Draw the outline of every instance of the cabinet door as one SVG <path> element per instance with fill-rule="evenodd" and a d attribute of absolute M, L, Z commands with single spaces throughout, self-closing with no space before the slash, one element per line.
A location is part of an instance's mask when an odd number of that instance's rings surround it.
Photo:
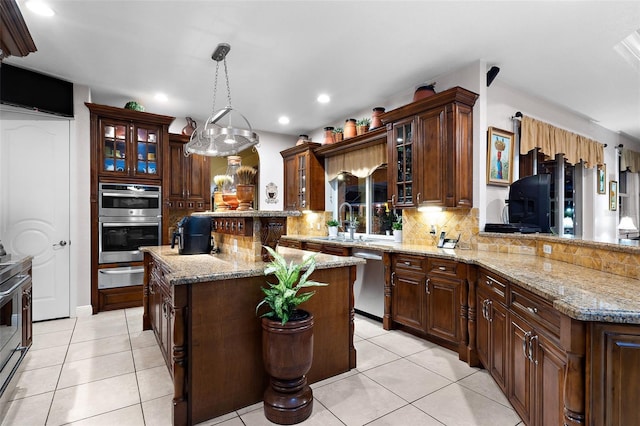
<path fill-rule="evenodd" d="M 426 282 L 427 306 L 426 310 L 427 316 L 427 333 L 436 336 L 453 343 L 458 343 L 460 339 L 459 326 L 460 308 L 460 281 L 441 277 L 435 275 L 429 277 Z"/>
<path fill-rule="evenodd" d="M 197 203 L 198 202 L 205 202 L 209 199 L 210 189 L 209 183 L 210 177 L 209 162 L 207 157 L 197 155 L 193 156 L 186 158 L 187 162 L 187 174 L 186 172 L 187 180 L 186 187 L 187 191 L 186 196 L 187 200 Z"/>
<path fill-rule="evenodd" d="M 298 210 L 297 197 L 298 193 L 296 180 L 297 176 L 297 156 L 292 156 L 283 158 L 284 164 L 284 210 Z"/>
<path fill-rule="evenodd" d="M 418 143 L 416 149 L 416 155 L 420 160 L 420 164 L 417 168 L 419 180 L 416 191 L 420 191 L 416 196 L 418 203 L 424 203 L 441 206 L 445 205 L 446 170 L 456 165 L 446 163 L 445 122 L 445 111 L 443 107 L 425 113 L 418 116 L 418 123 L 417 127 L 419 132 Z"/>
<path fill-rule="evenodd" d="M 172 298 L 164 293 L 163 297 L 162 308 L 163 312 L 162 321 L 162 350 L 165 356 L 165 360 L 167 361 L 167 365 L 172 366 L 173 364 L 173 324 L 174 310 Z"/>
<path fill-rule="evenodd" d="M 486 369 L 490 372 L 491 370 L 490 347 L 490 326 L 489 317 L 487 311 L 487 306 L 490 300 L 487 294 L 478 289 L 476 295 L 476 309 L 477 313 L 476 318 L 476 348 L 479 360 Z"/>
<path fill-rule="evenodd" d="M 535 394 L 535 404 L 534 423 L 541 426 L 550 425 L 561 425 L 564 421 L 564 383 L 566 364 L 566 357 L 561 349 L 542 333 L 537 333 L 532 337 L 532 341 L 537 343 L 536 351 L 534 362 L 536 372 L 535 385 L 536 389 Z M 635 420 L 640 420 L 637 416 Z"/>
<path fill-rule="evenodd" d="M 508 356 L 508 350 L 507 346 L 508 336 L 508 320 L 506 307 L 499 302 L 491 300 L 487 307 L 487 311 L 489 316 L 490 328 L 490 335 L 489 356 L 491 360 L 490 373 L 503 392 L 506 392 L 506 388 Z"/>
<path fill-rule="evenodd" d="M 133 126 L 132 154 L 129 160 L 129 166 L 132 172 L 129 174 L 139 177 L 150 177 L 157 178 L 161 176 L 160 171 L 161 166 L 160 149 L 159 150 L 162 131 L 160 127 L 139 124 Z"/>
<path fill-rule="evenodd" d="M 401 207 L 410 207 L 414 206 L 415 180 L 415 166 L 414 162 L 415 154 L 414 131 L 415 125 L 413 119 L 411 118 L 393 124 L 392 128 L 388 134 L 388 190 L 389 198 L 394 206 Z"/>
<path fill-rule="evenodd" d="M 396 270 L 392 275 L 392 280 L 393 320 L 399 323 L 424 333 L 425 329 L 425 313 L 424 304 L 425 284 L 425 275 Z"/>
<path fill-rule="evenodd" d="M 529 323 L 518 317 L 517 315 L 511 314 L 509 324 L 509 345 L 508 350 L 509 358 L 509 362 L 507 386 L 507 397 L 512 405 L 524 422 L 528 425 L 532 423 L 532 410 L 534 394 L 533 389 L 533 373 L 532 364 L 529 359 L 529 340 L 533 333 L 533 330 Z"/>
<path fill-rule="evenodd" d="M 164 188 L 165 193 L 165 197 L 167 197 L 171 200 L 179 200 L 184 198 L 185 186 L 185 158 L 183 152 L 183 144 L 180 142 L 170 142 L 169 147 L 169 167 L 170 179 L 168 180 L 168 184 L 166 188 Z"/>
<path fill-rule="evenodd" d="M 105 176 L 129 176 L 131 169 L 128 159 L 130 153 L 130 140 L 131 140 L 129 123 L 123 121 L 119 121 L 107 119 L 100 119 L 98 129 L 98 166 L 99 174 Z"/>

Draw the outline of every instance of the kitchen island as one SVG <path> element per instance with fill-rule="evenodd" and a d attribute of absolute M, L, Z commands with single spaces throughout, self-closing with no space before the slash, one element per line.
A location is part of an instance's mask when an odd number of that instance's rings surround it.
<path fill-rule="evenodd" d="M 262 335 L 261 320 L 256 316 L 255 308 L 263 296 L 261 289 L 269 279 L 272 283 L 276 278 L 262 275 L 266 263 L 259 261 L 243 261 L 230 254 L 180 256 L 177 249 L 162 247 L 144 247 L 145 257 L 144 304 L 143 328 L 154 330 L 174 382 L 173 425 L 195 424 L 260 401 L 268 383 L 262 360 Z M 307 376 L 309 384 L 348 371 L 356 366 L 356 353 L 353 345 L 354 317 L 353 285 L 356 266 L 365 261 L 355 258 L 316 254 L 317 267 L 311 277 L 317 281 L 329 283 L 327 287 L 317 287 L 315 296 L 300 306 L 314 314 L 314 362 Z M 289 261 L 299 262 L 313 253 L 295 249 L 279 248 L 279 252 Z"/>

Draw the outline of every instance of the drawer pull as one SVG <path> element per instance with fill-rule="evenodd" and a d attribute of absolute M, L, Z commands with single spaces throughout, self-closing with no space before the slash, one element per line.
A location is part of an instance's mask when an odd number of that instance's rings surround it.
<path fill-rule="evenodd" d="M 486 285 L 490 287 L 493 285 L 492 280 L 491 282 L 488 278 L 486 281 Z"/>
<path fill-rule="evenodd" d="M 431 278 L 427 278 L 425 284 L 426 290 L 426 294 L 430 295 L 429 287 L 430 279 Z"/>
<path fill-rule="evenodd" d="M 442 266 L 440 266 L 437 268 L 441 271 L 446 271 L 446 267 Z"/>
<path fill-rule="evenodd" d="M 408 266 L 411 266 L 411 262 L 407 261 L 404 261 L 404 264 Z"/>
<path fill-rule="evenodd" d="M 538 311 L 536 307 L 526 307 L 526 308 L 529 312 L 533 314 L 537 314 Z"/>
<path fill-rule="evenodd" d="M 395 286 L 395 274 L 397 273 L 393 272 L 392 271 L 391 278 L 391 285 L 394 286 Z"/>

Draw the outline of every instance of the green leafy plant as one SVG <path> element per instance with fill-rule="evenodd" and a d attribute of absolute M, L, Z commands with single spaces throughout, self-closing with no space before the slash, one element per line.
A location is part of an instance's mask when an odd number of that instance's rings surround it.
<path fill-rule="evenodd" d="M 333 133 L 343 133 L 343 128 L 339 127 L 335 127 L 337 128 L 334 128 Z"/>
<path fill-rule="evenodd" d="M 392 223 L 392 229 L 395 230 L 402 230 L 402 228 L 403 226 L 401 217 L 398 217 L 397 220 Z"/>
<path fill-rule="evenodd" d="M 340 222 L 337 220 L 332 218 L 326 222 L 327 226 L 331 227 L 332 226 L 340 226 Z"/>
<path fill-rule="evenodd" d="M 362 118 L 358 120 L 357 119 L 356 125 L 359 126 L 369 126 L 371 121 L 370 118 Z"/>
<path fill-rule="evenodd" d="M 264 247 L 273 259 L 267 266 L 264 271 L 265 275 L 273 274 L 277 278 L 278 282 L 274 284 L 267 282 L 268 288 L 263 287 L 262 290 L 265 295 L 264 299 L 256 306 L 256 315 L 263 304 L 266 305 L 271 309 L 260 317 L 279 319 L 283 325 L 288 322 L 294 312 L 300 304 L 310 299 L 316 293 L 313 291 L 297 294 L 303 288 L 318 286 L 325 286 L 329 284 L 313 281 L 308 279 L 315 269 L 316 263 L 314 256 L 307 257 L 301 264 L 295 264 L 293 261 L 288 264 L 284 257 L 269 247 Z M 304 274 L 300 275 L 303 270 L 305 270 Z"/>

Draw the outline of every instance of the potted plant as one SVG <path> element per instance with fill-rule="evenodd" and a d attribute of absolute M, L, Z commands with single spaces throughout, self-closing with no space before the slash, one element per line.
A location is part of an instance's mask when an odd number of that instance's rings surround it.
<path fill-rule="evenodd" d="M 340 224 L 340 222 L 333 218 L 326 222 L 328 223 L 327 224 L 329 233 L 329 237 L 332 238 L 336 238 L 338 234 L 338 228 Z"/>
<path fill-rule="evenodd" d="M 337 142 L 343 141 L 343 128 L 339 127 L 335 127 L 333 131 L 335 140 Z"/>
<path fill-rule="evenodd" d="M 252 205 L 254 197 L 255 188 L 253 183 L 257 170 L 250 166 L 241 166 L 237 169 L 236 174 L 238 181 L 236 188 L 236 193 L 238 200 L 238 206 L 237 210 L 242 211 L 253 210 Z"/>
<path fill-rule="evenodd" d="M 288 262 L 281 255 L 269 247 L 264 247 L 273 259 L 264 270 L 265 275 L 274 275 L 277 279 L 277 283 L 268 283 L 270 287 L 262 288 L 264 299 L 256 306 L 256 314 L 264 306 L 269 306 L 269 311 L 261 315 L 263 332 L 262 342 L 263 348 L 263 360 L 266 372 L 270 375 L 270 384 L 264 392 L 264 412 L 267 419 L 277 424 L 295 424 L 303 421 L 311 415 L 313 404 L 313 393 L 307 382 L 306 375 L 311 367 L 313 356 L 313 314 L 297 307 L 312 297 L 316 291 L 298 293 L 303 288 L 328 285 L 308 279 L 315 269 L 315 256 L 308 257 L 301 263 Z"/>
<path fill-rule="evenodd" d="M 371 122 L 370 118 L 362 118 L 362 119 L 356 121 L 356 127 L 357 135 L 361 135 L 365 133 L 369 130 L 370 122 Z"/>
<path fill-rule="evenodd" d="M 397 220 L 392 223 L 393 234 L 395 243 L 396 242 L 402 242 L 402 228 L 403 226 L 401 217 L 398 217 Z"/>

